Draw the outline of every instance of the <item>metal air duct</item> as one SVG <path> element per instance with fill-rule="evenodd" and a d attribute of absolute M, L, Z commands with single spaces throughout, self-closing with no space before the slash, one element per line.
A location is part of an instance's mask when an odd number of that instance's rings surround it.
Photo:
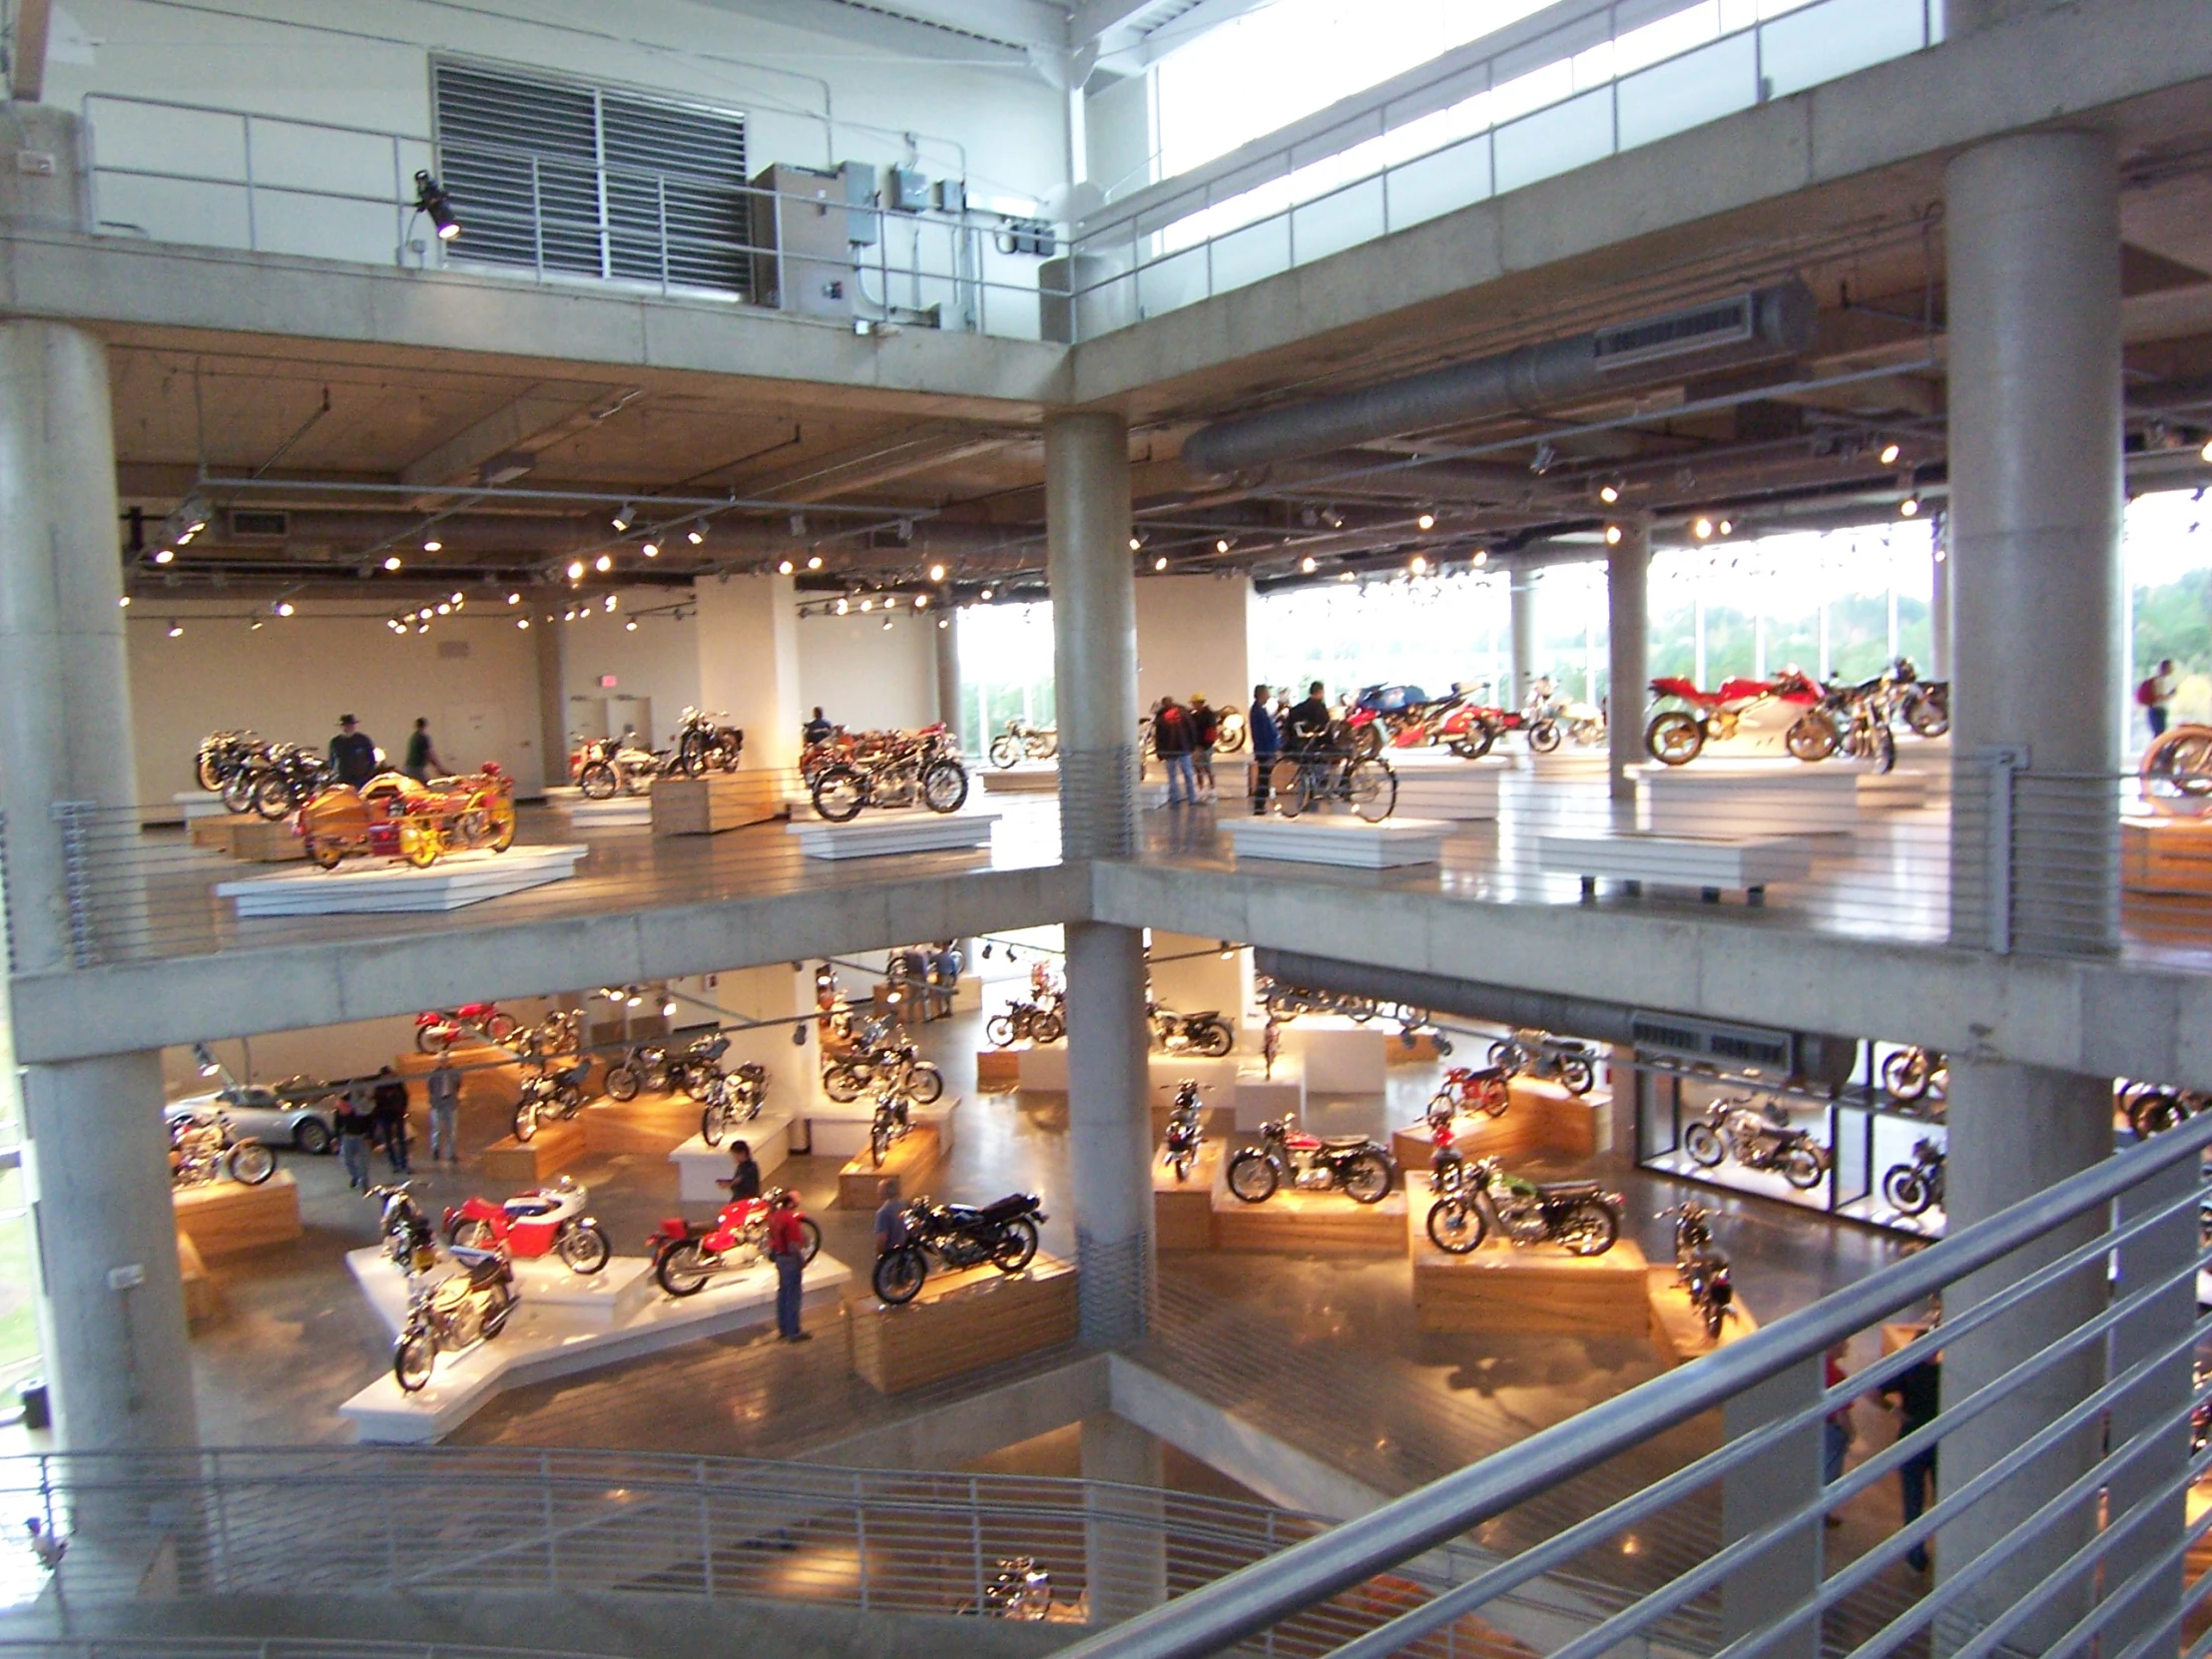
<path fill-rule="evenodd" d="M 1396 435 L 1457 425 L 1486 417 L 1537 410 L 1597 393 L 1653 385 L 1699 371 L 1801 354 L 1812 342 L 1818 305 L 1807 284 L 1794 278 L 1718 301 L 1505 352 L 1375 386 L 1209 424 L 1186 439 L 1181 458 L 1192 473 L 1216 475 Z"/>

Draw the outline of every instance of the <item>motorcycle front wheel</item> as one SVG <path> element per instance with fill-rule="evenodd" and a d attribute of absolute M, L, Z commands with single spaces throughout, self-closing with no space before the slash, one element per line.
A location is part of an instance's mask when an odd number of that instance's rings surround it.
<path fill-rule="evenodd" d="M 436 1355 L 436 1346 L 433 1338 L 426 1332 L 410 1332 L 394 1348 L 393 1369 L 395 1380 L 404 1392 L 418 1392 L 429 1383 Z"/>
<path fill-rule="evenodd" d="M 1558 750 L 1561 742 L 1561 734 L 1555 722 L 1543 719 L 1531 725 L 1527 731 L 1527 742 L 1532 753 L 1548 754 Z"/>
<path fill-rule="evenodd" d="M 865 781 L 856 769 L 848 765 L 838 764 L 825 769 L 816 779 L 811 791 L 813 803 L 819 815 L 828 822 L 846 823 L 857 817 L 866 800 Z"/>
<path fill-rule="evenodd" d="M 1703 747 L 1706 735 L 1702 723 L 1690 714 L 1678 710 L 1661 713 L 1647 725 L 1645 736 L 1646 749 L 1653 759 L 1669 767 L 1686 765 L 1697 757 Z"/>
<path fill-rule="evenodd" d="M 1379 722 L 1371 722 L 1358 728 L 1352 749 L 1357 760 L 1372 761 L 1381 756 L 1383 746 L 1382 733 Z"/>
<path fill-rule="evenodd" d="M 710 1147 L 720 1147 L 728 1126 L 728 1114 L 725 1109 L 710 1104 L 702 1109 L 701 1124 L 701 1139 Z"/>
<path fill-rule="evenodd" d="M 1908 715 L 1908 722 L 1916 733 L 1926 739 L 1935 739 L 1945 735 L 1949 729 L 1949 719 L 1946 707 L 1932 697 L 1925 695 L 1914 703 Z"/>
<path fill-rule="evenodd" d="M 1064 1022 L 1059 1014 L 1046 1009 L 1032 1018 L 1030 1036 L 1035 1043 L 1046 1045 L 1056 1042 L 1065 1034 Z"/>
<path fill-rule="evenodd" d="M 912 1069 L 907 1080 L 906 1091 L 913 1104 L 923 1106 L 934 1104 L 942 1097 L 943 1083 L 941 1074 L 934 1065 L 928 1062 L 918 1062 Z"/>
<path fill-rule="evenodd" d="M 888 1128 L 872 1128 L 870 1134 L 870 1152 L 872 1168 L 880 1168 L 893 1138 Z"/>
<path fill-rule="evenodd" d="M 1017 1216 L 1005 1224 L 991 1258 L 1002 1273 L 1010 1275 L 1024 1270 L 1035 1257 L 1040 1241 L 1035 1221 L 1026 1216 Z"/>
<path fill-rule="evenodd" d="M 1618 1236 L 1618 1218 L 1608 1207 L 1594 1203 L 1584 1203 L 1575 1207 L 1563 1220 L 1556 1235 L 1558 1241 L 1570 1254 L 1580 1257 L 1594 1257 L 1610 1251 Z"/>
<path fill-rule="evenodd" d="M 1463 1199 L 1438 1199 L 1428 1210 L 1425 1226 L 1430 1241 L 1438 1249 L 1451 1255 L 1464 1255 L 1472 1252 L 1482 1243 L 1487 1231 L 1487 1220 L 1478 1205 Z"/>
<path fill-rule="evenodd" d="M 1834 726 L 1821 714 L 1810 712 L 1801 715 L 1785 733 L 1785 746 L 1793 757 L 1805 763 L 1816 763 L 1831 757 L 1837 746 L 1837 737 Z"/>
<path fill-rule="evenodd" d="M 986 1022 L 986 1036 L 994 1047 L 1003 1048 L 1010 1046 L 1015 1039 L 1013 1022 L 1008 1015 L 996 1015 Z"/>
<path fill-rule="evenodd" d="M 525 1101 L 517 1104 L 513 1120 L 513 1133 L 517 1141 L 526 1144 L 534 1139 L 538 1126 L 538 1113 L 534 1102 Z"/>
<path fill-rule="evenodd" d="M 1797 1190 L 1810 1190 L 1819 1185 L 1825 1174 L 1818 1156 L 1809 1148 L 1800 1145 L 1785 1153 L 1781 1161 L 1781 1170 L 1786 1181 Z"/>
<path fill-rule="evenodd" d="M 198 758 L 196 770 L 198 781 L 203 791 L 220 794 L 227 780 L 223 767 L 216 756 L 204 752 Z"/>
<path fill-rule="evenodd" d="M 831 1100 L 840 1103 L 850 1103 L 858 1098 L 864 1087 L 864 1081 L 858 1072 L 848 1065 L 834 1064 L 824 1074 L 824 1089 Z"/>
<path fill-rule="evenodd" d="M 563 1262 L 576 1274 L 587 1277 L 597 1275 L 607 1266 L 612 1254 L 611 1242 L 604 1230 L 595 1223 L 580 1223 L 566 1229 L 556 1242 L 556 1250 Z"/>
<path fill-rule="evenodd" d="M 247 1186 L 258 1186 L 268 1181 L 275 1172 L 276 1160 L 274 1152 L 260 1140 L 246 1139 L 235 1144 L 226 1155 L 226 1167 L 233 1180 Z"/>
<path fill-rule="evenodd" d="M 871 1277 L 872 1287 L 877 1298 L 886 1305 L 897 1306 L 911 1302 L 921 1289 L 926 1277 L 926 1263 L 917 1247 L 908 1245 L 895 1248 L 877 1259 Z"/>
<path fill-rule="evenodd" d="M 1357 1154 L 1347 1164 L 1342 1174 L 1343 1189 L 1357 1202 L 1366 1205 L 1377 1204 L 1388 1195 L 1391 1185 L 1391 1169 L 1383 1156 L 1371 1150 Z"/>
<path fill-rule="evenodd" d="M 1273 1163 L 1258 1150 L 1247 1148 L 1233 1157 L 1228 1170 L 1227 1183 L 1233 1196 L 1246 1203 L 1261 1203 L 1272 1197 L 1278 1188 L 1280 1178 Z"/>
<path fill-rule="evenodd" d="M 712 1274 L 704 1264 L 703 1252 L 698 1241 L 683 1241 L 672 1246 L 657 1258 L 655 1266 L 656 1280 L 667 1294 L 676 1298 L 689 1298 L 704 1289 Z"/>
<path fill-rule="evenodd" d="M 920 776 L 919 789 L 922 804 L 934 813 L 947 814 L 957 812 L 967 799 L 969 783 L 965 769 L 950 760 L 939 760 L 925 768 Z"/>
<path fill-rule="evenodd" d="M 609 1098 L 619 1103 L 625 1103 L 635 1098 L 641 1090 L 641 1081 L 637 1073 L 627 1063 L 618 1063 L 607 1072 L 604 1084 L 605 1090 Z"/>
<path fill-rule="evenodd" d="M 1906 1049 L 1891 1054 L 1883 1063 L 1882 1078 L 1885 1087 L 1894 1099 L 1902 1103 L 1910 1103 L 1921 1099 L 1927 1091 L 1930 1071 L 1930 1062 L 1924 1050 Z"/>
<path fill-rule="evenodd" d="M 1586 1095 L 1594 1084 L 1594 1071 L 1589 1061 L 1579 1056 L 1562 1056 L 1559 1065 L 1559 1080 L 1569 1093 L 1579 1098 Z"/>
<path fill-rule="evenodd" d="M 224 784 L 222 792 L 225 807 L 234 814 L 244 814 L 250 810 L 261 781 L 267 774 L 257 769 L 243 768 Z"/>
<path fill-rule="evenodd" d="M 1186 1034 L 1193 1052 L 1206 1057 L 1224 1057 L 1234 1048 L 1234 1033 L 1226 1023 L 1219 1020 L 1206 1020 L 1186 1027 Z"/>
<path fill-rule="evenodd" d="M 1717 1166 L 1725 1156 L 1725 1147 L 1718 1132 L 1709 1124 L 1700 1122 L 1691 1124 L 1684 1132 L 1682 1142 L 1685 1153 L 1699 1166 L 1709 1168 Z"/>
<path fill-rule="evenodd" d="M 1886 1200 L 1902 1215 L 1919 1216 L 1929 1207 L 1931 1197 L 1927 1184 L 1913 1165 L 1900 1165 L 1892 1168 L 1885 1177 L 1883 1190 Z"/>
<path fill-rule="evenodd" d="M 265 776 L 255 789 L 253 806 L 257 815 L 269 822 L 280 822 L 296 807 L 289 785 L 280 774 L 272 773 Z"/>
<path fill-rule="evenodd" d="M 1012 768 L 1023 756 L 1023 746 L 1013 737 L 1002 734 L 990 742 L 988 757 L 992 765 L 1001 769 Z"/>
<path fill-rule="evenodd" d="M 608 762 L 598 761 L 587 764 L 581 771 L 578 781 L 579 790 L 585 799 L 596 802 L 612 799 L 619 790 L 619 778 L 615 768 Z"/>
<path fill-rule="evenodd" d="M 1486 724 L 1477 723 L 1462 734 L 1455 736 L 1448 741 L 1447 746 L 1451 753 L 1460 759 L 1477 760 L 1486 757 L 1495 739 Z"/>

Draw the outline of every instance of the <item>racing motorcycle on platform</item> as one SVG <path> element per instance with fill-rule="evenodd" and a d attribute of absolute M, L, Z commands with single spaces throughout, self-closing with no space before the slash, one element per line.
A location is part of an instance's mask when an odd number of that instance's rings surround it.
<path fill-rule="evenodd" d="M 1617 1240 L 1625 1199 L 1591 1181 L 1539 1183 L 1505 1173 L 1495 1156 L 1465 1164 L 1442 1184 L 1429 1209 L 1424 1227 L 1432 1243 L 1447 1254 L 1464 1255 L 1478 1248 L 1494 1227 L 1517 1247 L 1556 1242 L 1573 1255 L 1590 1258 L 1607 1252 Z"/>
<path fill-rule="evenodd" d="M 961 1271 L 991 1263 L 1007 1276 L 1023 1271 L 1035 1257 L 1039 1242 L 1039 1225 L 1047 1219 L 1035 1194 L 1013 1193 L 982 1207 L 931 1203 L 925 1196 L 909 1201 L 900 1214 L 904 1239 L 877 1258 L 870 1280 L 877 1299 L 892 1306 L 911 1302 L 923 1287 L 931 1258 L 947 1271 Z"/>
<path fill-rule="evenodd" d="M 672 1297 L 684 1298 L 699 1294 L 715 1277 L 749 1269 L 766 1261 L 766 1241 L 769 1218 L 782 1189 L 770 1187 L 760 1198 L 740 1199 L 722 1207 L 712 1223 L 701 1225 L 678 1217 L 666 1218 L 646 1241 L 656 1282 Z M 809 1217 L 801 1216 L 802 1263 L 812 1264 L 823 1243 L 818 1225 Z"/>
<path fill-rule="evenodd" d="M 415 1018 L 415 1043 L 419 1053 L 440 1054 L 458 1043 L 475 1036 L 496 1045 L 508 1044 L 519 1028 L 519 1022 L 493 1002 L 477 1002 L 451 1009 L 424 1011 Z"/>
<path fill-rule="evenodd" d="M 518 1142 L 527 1143 L 533 1139 L 541 1122 L 572 1119 L 585 1103 L 584 1083 L 592 1062 L 585 1056 L 568 1067 L 556 1070 L 543 1068 L 523 1079 L 519 1098 L 513 1114 L 513 1133 Z"/>
<path fill-rule="evenodd" d="M 1027 1040 L 1040 1045 L 1047 1045 L 1059 1041 L 1065 1034 L 1064 1018 L 1056 1006 L 1047 1006 L 1026 1000 L 1017 1000 L 1003 1013 L 992 1017 L 986 1024 L 986 1035 L 995 1047 L 1005 1048 L 1017 1041 Z"/>
<path fill-rule="evenodd" d="M 840 1103 L 850 1103 L 881 1081 L 914 1104 L 924 1106 L 935 1103 L 943 1093 L 942 1075 L 933 1063 L 920 1059 L 911 1040 L 847 1052 L 829 1061 L 824 1072 L 823 1087 L 830 1098 Z"/>
<path fill-rule="evenodd" d="M 1205 1057 L 1221 1057 L 1231 1052 L 1235 1042 L 1234 1031 L 1217 1010 L 1203 1010 L 1186 1014 L 1165 1007 L 1148 996 L 1147 1013 L 1154 1045 L 1167 1053 L 1190 1053 Z"/>
<path fill-rule="evenodd" d="M 1594 1054 L 1582 1044 L 1558 1040 L 1541 1031 L 1518 1029 L 1508 1036 L 1490 1043 L 1487 1062 L 1509 1078 L 1524 1076 L 1539 1080 L 1555 1080 L 1577 1098 L 1587 1095 L 1594 1083 Z"/>
<path fill-rule="evenodd" d="M 1807 1191 L 1819 1185 L 1831 1169 L 1832 1152 L 1806 1131 L 1794 1128 L 1773 1101 L 1756 1108 L 1748 1096 L 1717 1099 L 1683 1131 L 1683 1150 L 1701 1168 L 1713 1168 L 1729 1157 L 1750 1170 L 1778 1173 L 1794 1188 Z"/>
<path fill-rule="evenodd" d="M 414 1197 L 412 1182 L 370 1187 L 365 1196 L 380 1204 L 379 1239 L 383 1253 L 402 1273 L 412 1276 L 426 1274 L 436 1265 L 437 1249 L 431 1221 Z"/>
<path fill-rule="evenodd" d="M 599 1221 L 583 1212 L 589 1190 L 563 1174 L 546 1187 L 525 1192 L 498 1203 L 474 1195 L 444 1212 L 443 1231 L 450 1247 L 483 1250 L 503 1248 L 512 1259 L 534 1259 L 555 1255 L 574 1273 L 588 1277 L 602 1272 L 611 1257 L 611 1241 Z"/>
<path fill-rule="evenodd" d="M 1868 761 L 1877 773 L 1885 775 L 1895 769 L 1896 745 L 1890 722 L 1891 686 L 1886 676 L 1854 686 L 1833 685 L 1826 688 L 1818 705 L 1800 714 L 1783 735 L 1785 747 L 1800 762 L 1815 763 L 1840 753 L 1851 759 Z"/>
<path fill-rule="evenodd" d="M 1801 673 L 1790 669 L 1770 681 L 1736 678 L 1725 681 L 1716 691 L 1702 690 L 1686 677 L 1658 677 L 1649 683 L 1653 699 L 1668 706 L 1653 716 L 1645 729 L 1645 747 L 1653 759 L 1667 766 L 1683 766 L 1696 758 L 1708 741 L 1724 741 L 1735 736 L 1745 715 L 1762 704 L 1775 700 L 1801 711 L 1817 708 L 1825 696 L 1823 688 Z"/>
<path fill-rule="evenodd" d="M 1732 1274 L 1728 1258 L 1715 1247 L 1711 1226 L 1711 1213 L 1695 1201 L 1688 1200 L 1660 1212 L 1655 1219 L 1673 1218 L 1673 1249 L 1676 1279 L 1701 1317 L 1708 1341 L 1716 1341 L 1733 1305 Z"/>
<path fill-rule="evenodd" d="M 628 1102 L 647 1089 L 664 1094 L 673 1092 L 676 1087 L 669 1048 L 664 1043 L 632 1044 L 620 1059 L 609 1066 L 604 1081 L 605 1090 L 610 1099 L 620 1102 Z"/>
<path fill-rule="evenodd" d="M 428 1385 L 437 1354 L 462 1351 L 499 1335 L 519 1304 L 511 1264 L 503 1250 L 455 1249 L 451 1253 L 459 1271 L 433 1282 L 417 1281 L 410 1289 L 407 1317 L 393 1348 L 393 1376 L 404 1392 L 415 1393 Z"/>
<path fill-rule="evenodd" d="M 1179 1083 L 1164 1137 L 1164 1161 L 1173 1171 L 1178 1183 L 1186 1181 L 1204 1140 L 1202 1113 L 1200 1098 L 1201 1086 L 1194 1079 L 1184 1079 Z"/>
<path fill-rule="evenodd" d="M 1455 1113 L 1473 1114 L 1480 1113 L 1495 1118 L 1502 1116 L 1510 1105 L 1509 1078 L 1502 1068 L 1493 1065 L 1485 1068 L 1451 1067 L 1444 1072 L 1441 1086 L 1428 1102 L 1427 1113 L 1432 1122 L 1440 1114 L 1447 1119 Z"/>
<path fill-rule="evenodd" d="M 1945 1171 L 1945 1151 L 1931 1139 L 1923 1138 L 1916 1142 L 1912 1161 L 1895 1164 L 1885 1173 L 1882 1189 L 1885 1198 L 1901 1215 L 1918 1216 L 1944 1203 Z"/>
<path fill-rule="evenodd" d="M 759 1062 L 745 1062 L 728 1074 L 717 1072 L 705 1087 L 700 1133 L 707 1146 L 717 1147 L 740 1125 L 758 1117 L 765 1102 L 767 1087 L 767 1069 Z"/>
<path fill-rule="evenodd" d="M 1231 1193 L 1242 1202 L 1257 1204 L 1270 1199 L 1285 1182 L 1302 1191 L 1342 1191 L 1359 1203 L 1374 1205 L 1388 1196 L 1398 1169 L 1386 1148 L 1365 1136 L 1318 1136 L 1298 1128 L 1294 1115 L 1262 1123 L 1260 1144 L 1240 1149 L 1230 1160 L 1226 1178 Z"/>

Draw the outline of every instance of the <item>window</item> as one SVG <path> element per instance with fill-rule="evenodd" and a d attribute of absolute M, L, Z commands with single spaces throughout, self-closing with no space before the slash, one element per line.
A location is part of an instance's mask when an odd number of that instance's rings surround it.
<path fill-rule="evenodd" d="M 748 295 L 751 285 L 744 116 L 740 114 L 476 65 L 438 61 L 433 72 L 440 177 L 464 229 L 449 251 L 453 261 Z"/>

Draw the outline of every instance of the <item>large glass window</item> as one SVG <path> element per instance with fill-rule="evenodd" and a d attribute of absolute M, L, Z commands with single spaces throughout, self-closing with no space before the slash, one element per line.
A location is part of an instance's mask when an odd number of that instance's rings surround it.
<path fill-rule="evenodd" d="M 961 687 L 959 727 L 964 750 L 979 752 L 1013 720 L 1038 728 L 1056 726 L 1055 673 L 1051 605 L 1047 603 L 981 605 L 958 610 L 955 621 Z"/>
<path fill-rule="evenodd" d="M 1454 683 L 1498 685 L 1505 677 L 1508 646 L 1508 600 L 1503 576 L 1480 574 L 1365 584 L 1329 584 L 1272 595 L 1257 608 L 1249 658 L 1255 680 L 1300 691 L 1314 679 L 1325 681 L 1333 698 L 1376 683 L 1414 684 L 1436 696 Z"/>

